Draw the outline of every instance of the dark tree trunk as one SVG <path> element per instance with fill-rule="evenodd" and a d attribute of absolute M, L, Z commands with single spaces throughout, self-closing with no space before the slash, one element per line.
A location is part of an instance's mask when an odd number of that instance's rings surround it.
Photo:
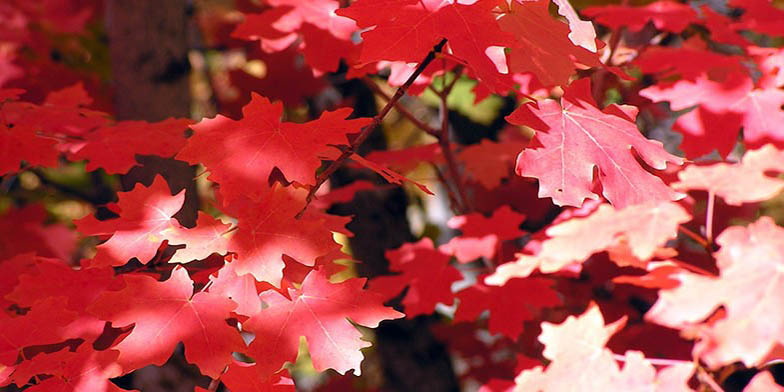
<path fill-rule="evenodd" d="M 110 0 L 107 5 L 106 22 L 109 39 L 115 91 L 115 116 L 121 120 L 136 120 L 159 121 L 169 117 L 189 117 L 190 109 L 188 43 L 189 21 L 191 12 L 188 0 Z M 174 193 L 187 188 L 185 205 L 175 217 L 186 226 L 194 226 L 199 201 L 193 180 L 194 170 L 184 162 L 152 156 L 139 157 L 140 164 L 122 177 L 123 189 L 127 191 L 139 182 L 149 185 L 157 174 L 163 175 Z"/>

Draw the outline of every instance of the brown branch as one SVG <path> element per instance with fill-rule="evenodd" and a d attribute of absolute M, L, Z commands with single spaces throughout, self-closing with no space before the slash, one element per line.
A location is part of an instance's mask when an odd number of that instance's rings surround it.
<path fill-rule="evenodd" d="M 462 214 L 468 211 L 468 205 L 469 201 L 466 194 L 464 183 L 458 168 L 457 161 L 451 148 L 449 134 L 449 124 L 447 98 L 454 84 L 454 82 L 447 86 L 445 76 L 443 80 L 444 85 L 439 93 L 440 101 L 441 128 L 439 138 L 440 145 L 447 164 L 447 171 L 453 182 L 459 197 L 459 209 Z"/>
<path fill-rule="evenodd" d="M 206 391 L 213 392 L 217 391 L 218 388 L 220 384 L 220 380 L 218 379 L 211 379 L 210 383 Z"/>
<path fill-rule="evenodd" d="M 710 253 L 712 253 L 711 247 L 709 243 L 706 239 L 682 225 L 681 224 L 678 228 L 679 231 L 687 236 L 705 248 Z"/>
<path fill-rule="evenodd" d="M 439 135 L 438 131 L 429 126 L 418 119 L 410 112 L 406 108 L 402 106 L 400 101 L 394 102 L 394 106 L 397 111 L 411 122 L 418 128 L 435 137 Z M 389 102 L 393 99 L 381 89 L 375 81 L 368 77 L 363 77 L 362 80 L 375 94 L 380 96 Z"/>
<path fill-rule="evenodd" d="M 437 53 L 441 52 L 447 41 L 446 39 L 442 39 L 427 55 L 404 84 L 398 88 L 394 95 L 390 100 L 373 119 L 371 123 L 362 129 L 357 137 L 352 141 L 350 146 L 335 160 L 323 171 L 317 176 L 315 185 L 310 190 L 306 198 L 305 205 L 301 211 L 296 216 L 297 219 L 301 218 L 308 206 L 315 196 L 315 194 L 327 179 L 355 153 L 360 145 L 367 139 L 372 131 L 378 126 L 389 111 L 393 108 L 395 104 L 407 91 L 416 79 L 435 58 Z"/>

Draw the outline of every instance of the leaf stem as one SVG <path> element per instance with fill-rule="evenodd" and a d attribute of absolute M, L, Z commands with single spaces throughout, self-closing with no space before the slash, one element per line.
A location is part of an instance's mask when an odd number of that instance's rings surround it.
<path fill-rule="evenodd" d="M 406 92 L 417 78 L 435 58 L 437 53 L 441 52 L 448 41 L 444 38 L 431 50 L 404 84 L 398 88 L 394 95 L 374 118 L 370 124 L 363 128 L 347 149 L 323 171 L 317 176 L 315 185 L 311 187 L 305 201 L 305 205 L 301 211 L 296 215 L 296 219 L 300 219 L 315 196 L 315 194 L 325 181 L 356 152 L 358 148 L 369 136 L 372 131 L 378 126 L 389 111 L 393 108 L 395 104 Z"/>

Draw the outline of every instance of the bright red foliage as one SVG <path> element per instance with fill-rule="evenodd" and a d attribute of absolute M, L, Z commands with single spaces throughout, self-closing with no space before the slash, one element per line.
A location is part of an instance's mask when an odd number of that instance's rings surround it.
<path fill-rule="evenodd" d="M 0 332 L 0 388 L 13 384 L 25 391 L 124 391 L 149 367 L 168 367 L 180 357 L 190 364 L 195 390 L 266 391 L 323 390 L 425 390 L 477 388 L 481 391 L 778 391 L 784 350 L 784 229 L 781 225 L 784 163 L 784 10 L 779 2 L 764 0 L 623 2 L 581 1 L 576 9 L 566 0 L 253 0 L 193 2 L 192 27 L 198 25 L 199 46 L 168 66 L 191 80 L 194 119 L 170 118 L 155 122 L 119 120 L 131 117 L 111 107 L 129 92 L 111 90 L 107 54 L 116 53 L 118 42 L 105 42 L 101 9 L 116 0 L 0 1 Z M 150 159 L 192 168 L 181 176 L 145 163 Z M 149 83 L 170 84 L 169 69 Z"/>

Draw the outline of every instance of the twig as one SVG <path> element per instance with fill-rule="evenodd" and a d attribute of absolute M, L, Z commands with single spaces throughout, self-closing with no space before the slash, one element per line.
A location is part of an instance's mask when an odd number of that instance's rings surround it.
<path fill-rule="evenodd" d="M 211 381 L 206 391 L 213 392 L 217 391 L 218 387 L 220 384 L 220 380 L 218 379 L 211 379 Z"/>
<path fill-rule="evenodd" d="M 697 368 L 697 376 L 700 381 L 706 384 L 716 392 L 724 392 L 723 388 L 715 381 L 711 375 L 707 373 L 707 372 L 703 367 L 698 365 Z"/>
<path fill-rule="evenodd" d="M 706 219 L 705 228 L 707 244 L 709 245 L 713 243 L 713 220 L 715 201 L 715 194 L 712 190 L 708 192 L 708 197 L 706 215 Z"/>
<path fill-rule="evenodd" d="M 702 246 L 711 253 L 712 253 L 709 242 L 704 238 L 698 234 L 685 227 L 681 225 L 678 228 L 678 230 L 696 242 Z"/>
<path fill-rule="evenodd" d="M 650 358 L 646 357 L 645 360 L 649 362 L 653 365 L 660 366 L 669 366 L 687 364 L 691 364 L 693 361 L 683 360 L 668 359 L 658 358 Z M 618 354 L 613 354 L 614 359 L 622 362 L 626 362 L 626 356 Z"/>
<path fill-rule="evenodd" d="M 394 104 L 395 109 L 402 115 L 420 129 L 431 135 L 431 136 L 438 137 L 438 131 L 429 126 L 418 119 L 397 101 Z M 388 102 L 390 102 L 392 98 L 385 92 L 369 77 L 363 77 L 362 80 L 374 93 L 382 97 Z"/>
<path fill-rule="evenodd" d="M 447 41 L 446 39 L 442 39 L 428 54 L 404 84 L 398 88 L 394 95 L 390 100 L 373 119 L 371 123 L 362 129 L 359 135 L 352 141 L 350 146 L 335 160 L 323 171 L 317 176 L 315 185 L 310 190 L 306 198 L 304 208 L 296 215 L 296 219 L 300 219 L 315 196 L 315 194 L 323 184 L 339 167 L 343 165 L 358 148 L 368 137 L 373 130 L 378 126 L 389 111 L 393 108 L 395 104 L 406 92 L 416 79 L 435 58 L 437 53 L 441 52 Z"/>
<path fill-rule="evenodd" d="M 460 212 L 465 213 L 468 209 L 468 199 L 465 191 L 465 187 L 459 172 L 457 162 L 451 148 L 449 134 L 449 124 L 447 100 L 450 91 L 454 84 L 446 85 L 446 80 L 444 77 L 443 81 L 444 85 L 439 93 L 440 99 L 441 131 L 440 129 L 439 142 L 445 159 L 447 164 L 447 170 L 453 182 L 459 197 Z"/>
<path fill-rule="evenodd" d="M 436 164 L 431 164 L 440 182 L 443 184 L 447 191 L 447 194 L 452 211 L 455 215 L 460 214 L 459 205 L 455 195 L 456 193 L 452 190 L 450 185 L 443 173 Z"/>

